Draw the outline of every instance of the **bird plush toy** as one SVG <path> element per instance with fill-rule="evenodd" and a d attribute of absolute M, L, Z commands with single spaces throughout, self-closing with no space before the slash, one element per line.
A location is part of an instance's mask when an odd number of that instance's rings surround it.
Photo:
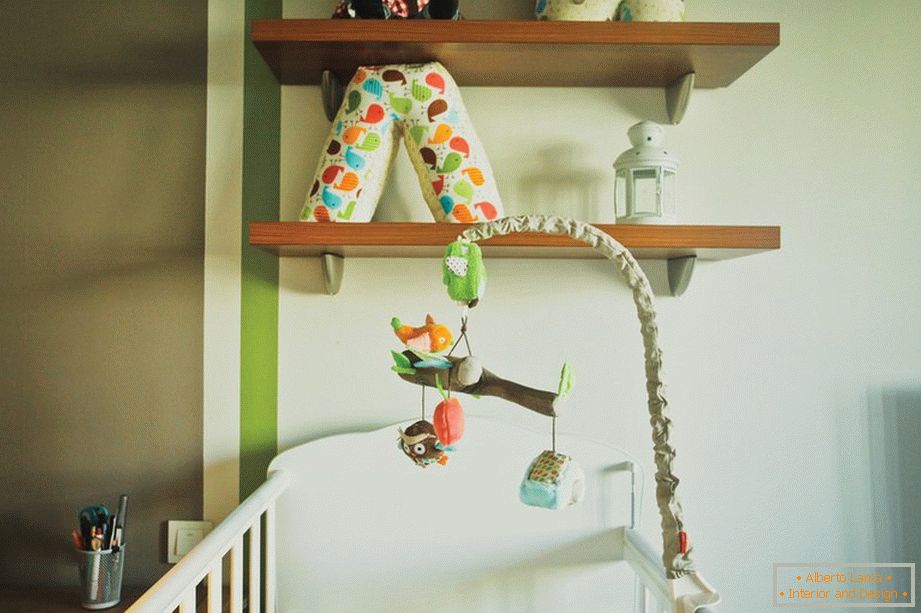
<path fill-rule="evenodd" d="M 400 319 L 395 317 L 390 321 L 396 335 L 405 346 L 412 350 L 428 353 L 437 353 L 449 348 L 453 340 L 452 334 L 446 326 L 436 323 L 431 315 L 426 315 L 425 325 L 418 327 L 414 327 L 403 325 Z"/>
<path fill-rule="evenodd" d="M 430 19 L 459 19 L 458 0 L 342 0 L 337 6 L 333 15 L 334 18 L 387 19 L 411 19 L 415 18 Z"/>

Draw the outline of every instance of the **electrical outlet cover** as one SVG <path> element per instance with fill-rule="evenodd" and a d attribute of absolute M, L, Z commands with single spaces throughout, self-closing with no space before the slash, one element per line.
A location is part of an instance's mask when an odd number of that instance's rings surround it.
<path fill-rule="evenodd" d="M 213 522 L 207 521 L 185 521 L 169 520 L 168 525 L 167 558 L 168 563 L 176 563 L 202 540 L 213 529 Z"/>

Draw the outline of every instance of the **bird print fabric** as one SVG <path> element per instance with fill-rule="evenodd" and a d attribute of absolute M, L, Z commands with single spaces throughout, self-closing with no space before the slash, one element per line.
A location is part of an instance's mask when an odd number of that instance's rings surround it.
<path fill-rule="evenodd" d="M 343 101 L 326 141 L 304 206 L 299 217 L 302 221 L 343 222 L 366 222 L 371 220 L 383 189 L 398 142 L 401 136 L 417 175 L 424 197 L 436 221 L 463 223 L 493 220 L 503 215 L 503 208 L 488 159 L 469 119 L 456 84 L 441 63 L 433 62 L 422 64 L 359 67 L 346 90 Z"/>

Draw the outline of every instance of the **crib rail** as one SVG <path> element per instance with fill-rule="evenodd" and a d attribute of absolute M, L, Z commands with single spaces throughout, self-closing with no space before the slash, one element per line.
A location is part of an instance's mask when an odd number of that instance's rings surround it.
<path fill-rule="evenodd" d="M 229 593 L 228 610 L 232 613 L 241 613 L 244 609 L 244 572 L 248 575 L 247 613 L 275 613 L 275 501 L 288 485 L 288 476 L 282 471 L 271 473 L 266 481 L 178 563 L 148 590 L 140 599 L 127 609 L 127 613 L 172 613 L 178 609 L 179 613 L 196 613 L 198 585 L 206 580 L 206 605 L 202 612 L 218 613 L 224 610 L 223 575 L 225 556 L 229 556 Z M 248 535 L 249 549 L 248 569 L 244 570 L 244 539 Z M 265 521 L 263 546 L 263 516 Z"/>
<path fill-rule="evenodd" d="M 275 613 L 276 589 L 275 502 L 288 486 L 289 478 L 285 471 L 276 471 L 203 540 L 128 609 L 126 613 L 198 613 L 199 585 L 203 583 L 205 601 L 200 613 L 219 613 L 226 610 L 232 613 Z M 618 529 L 619 551 L 614 555 L 630 564 L 636 575 L 635 613 L 683 613 L 676 605 L 659 556 L 645 539 L 633 529 L 622 527 Z M 244 540 L 248 540 L 248 562 L 244 568 Z M 229 570 L 226 591 L 224 578 L 225 562 Z M 698 608 L 695 613 L 712 613 L 709 608 Z M 244 573 L 248 579 L 248 585 L 244 587 Z M 229 599 L 224 602 L 225 592 Z"/>
<path fill-rule="evenodd" d="M 631 567 L 636 574 L 634 600 L 634 613 L 683 613 L 687 611 L 695 613 L 716 613 L 713 609 L 706 607 L 681 608 L 675 601 L 673 591 L 665 575 L 659 556 L 648 542 L 635 530 L 628 528 L 622 528 L 622 557 Z"/>

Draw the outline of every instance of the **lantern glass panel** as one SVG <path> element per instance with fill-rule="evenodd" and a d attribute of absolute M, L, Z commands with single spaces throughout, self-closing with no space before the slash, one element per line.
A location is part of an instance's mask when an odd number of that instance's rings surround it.
<path fill-rule="evenodd" d="M 615 178 L 615 213 L 616 217 L 625 217 L 628 213 L 626 199 L 627 201 L 627 187 L 626 187 L 628 171 L 626 170 L 617 170 Z"/>
<path fill-rule="evenodd" d="M 666 217 L 675 218 L 677 215 L 676 192 L 677 194 L 676 181 L 676 173 L 668 169 L 663 169 L 663 191 L 662 195 L 663 205 L 663 215 Z"/>
<path fill-rule="evenodd" d="M 634 214 L 638 216 L 656 216 L 660 215 L 659 198 L 659 190 L 657 172 L 657 168 L 641 168 L 633 170 L 633 199 L 635 208 Z"/>

